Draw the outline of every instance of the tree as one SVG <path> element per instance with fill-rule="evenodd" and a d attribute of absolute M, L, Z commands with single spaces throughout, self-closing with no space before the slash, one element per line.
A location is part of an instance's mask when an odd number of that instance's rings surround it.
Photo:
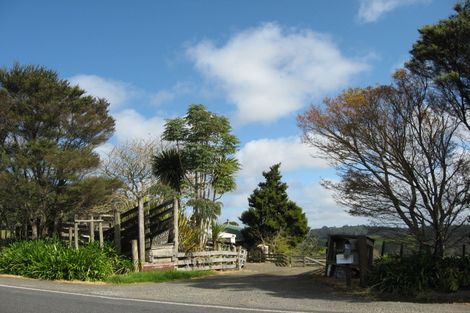
<path fill-rule="evenodd" d="M 427 79 L 403 70 L 396 73 L 394 85 L 347 90 L 336 98 L 324 100 L 325 107 L 313 106 L 305 113 L 298 117 L 298 122 L 304 133 L 304 141 L 315 147 L 336 166 L 341 179 L 340 183 L 326 182 L 326 186 L 335 190 L 337 201 L 349 207 L 350 214 L 370 217 L 385 222 L 396 222 L 406 225 L 419 243 L 431 247 L 436 256 L 442 256 L 451 234 L 464 224 L 469 210 L 469 161 L 467 152 L 461 148 L 458 135 L 459 123 L 443 110 L 442 102 L 446 100 L 429 88 Z"/>
<path fill-rule="evenodd" d="M 287 191 L 287 184 L 281 181 L 282 177 L 279 170 L 281 164 L 274 164 L 268 172 L 262 172 L 266 182 L 261 182 L 248 199 L 249 205 L 249 209 L 243 212 L 240 219 L 246 226 L 242 233 L 250 246 L 255 246 L 261 243 L 275 248 L 275 244 L 281 238 L 285 238 L 290 247 L 294 247 L 296 243 L 300 242 L 308 232 L 307 219 L 301 208 L 288 198 Z"/>
<path fill-rule="evenodd" d="M 205 245 L 212 221 L 216 219 L 220 213 L 221 207 L 219 200 L 224 193 L 232 190 L 236 187 L 234 175 L 239 168 L 239 163 L 233 156 L 237 148 L 238 140 L 231 132 L 231 127 L 228 119 L 210 112 L 202 105 L 190 105 L 185 117 L 167 120 L 162 138 L 171 144 L 169 148 L 154 156 L 153 165 L 154 174 L 171 187 L 178 193 L 187 200 L 187 205 L 193 208 L 192 221 L 201 229 L 199 241 L 201 246 Z"/>
<path fill-rule="evenodd" d="M 447 100 L 442 103 L 448 111 L 462 121 L 469 131 L 470 129 L 470 121 L 468 116 L 470 108 L 470 0 L 466 0 L 456 5 L 455 10 L 456 14 L 433 25 L 428 25 L 420 29 L 420 37 L 414 45 L 411 51 L 412 59 L 407 63 L 407 67 L 413 71 L 432 80 L 436 87 L 445 98 Z"/>
<path fill-rule="evenodd" d="M 102 169 L 105 176 L 121 181 L 123 185 L 122 190 L 127 197 L 135 202 L 138 206 L 139 251 L 140 262 L 143 263 L 145 256 L 145 238 L 144 215 L 144 202 L 146 197 L 149 196 L 151 189 L 156 185 L 157 181 L 152 172 L 152 158 L 157 149 L 156 142 L 149 140 L 132 140 L 113 148 L 108 157 L 103 163 Z"/>
<path fill-rule="evenodd" d="M 102 201 L 103 194 L 94 194 L 100 198 L 90 198 L 85 194 L 91 190 L 86 188 L 86 181 L 90 179 L 106 184 L 106 180 L 91 177 L 91 173 L 99 165 L 99 157 L 93 150 L 105 142 L 114 132 L 114 120 L 108 113 L 109 104 L 106 100 L 84 95 L 85 91 L 76 86 L 70 86 L 69 82 L 60 79 L 54 71 L 39 66 L 24 66 L 16 64 L 12 69 L 0 69 L 0 206 L 1 216 L 6 216 L 10 226 L 21 225 L 23 235 L 27 235 L 28 227 L 33 227 L 33 235 L 47 236 L 58 232 L 62 221 L 78 211 L 85 209 L 84 205 L 94 205 Z M 83 200 L 77 202 L 77 197 Z"/>

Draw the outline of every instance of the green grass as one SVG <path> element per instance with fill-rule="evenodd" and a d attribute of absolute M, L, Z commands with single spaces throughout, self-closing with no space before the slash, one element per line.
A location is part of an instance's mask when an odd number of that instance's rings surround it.
<path fill-rule="evenodd" d="M 84 246 L 82 246 L 77 250 L 68 246 L 57 239 L 54 240 L 17 241 L 7 247 L 0 250 L 0 273 L 24 276 L 34 278 L 57 280 L 88 280 L 90 281 L 101 280 L 116 273 L 127 273 L 132 267 L 132 262 L 119 256 L 111 246 L 106 246 L 102 250 L 97 243 Z"/>
<path fill-rule="evenodd" d="M 177 271 L 173 270 L 171 271 L 163 271 L 141 272 L 135 272 L 123 275 L 117 275 L 111 276 L 105 279 L 106 282 L 117 284 L 128 284 L 132 283 L 153 282 L 163 282 L 181 279 L 189 279 L 193 278 L 206 276 L 214 274 L 214 271 Z"/>

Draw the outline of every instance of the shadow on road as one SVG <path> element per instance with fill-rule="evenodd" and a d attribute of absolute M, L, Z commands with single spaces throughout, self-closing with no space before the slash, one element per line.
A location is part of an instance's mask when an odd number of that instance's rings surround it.
<path fill-rule="evenodd" d="M 359 297 L 336 291 L 331 287 L 322 282 L 312 274 L 312 270 L 307 268 L 303 269 L 276 268 L 273 264 L 263 269 L 259 265 L 256 271 L 244 271 L 237 273 L 233 273 L 223 274 L 184 282 L 192 287 L 217 290 L 222 290 L 241 291 L 260 290 L 272 296 L 294 299 L 313 299 L 336 300 L 359 302 L 368 302 L 372 301 L 364 297 Z"/>

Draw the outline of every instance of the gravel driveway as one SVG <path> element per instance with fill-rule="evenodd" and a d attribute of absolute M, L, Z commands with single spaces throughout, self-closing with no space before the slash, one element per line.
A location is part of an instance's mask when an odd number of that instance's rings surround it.
<path fill-rule="evenodd" d="M 169 301 L 187 303 L 220 305 L 233 307 L 266 309 L 307 312 L 401 312 L 406 313 L 421 312 L 425 313 L 458 312 L 466 313 L 470 312 L 470 303 L 448 304 L 427 304 L 403 302 L 379 301 L 373 301 L 363 298 L 349 296 L 335 292 L 332 288 L 323 284 L 315 279 L 309 268 L 287 268 L 277 267 L 271 264 L 247 264 L 246 268 L 239 272 L 227 272 L 208 277 L 189 280 L 164 283 L 145 283 L 129 285 L 117 285 L 82 283 L 55 282 L 0 276 L 0 285 L 11 285 L 43 289 L 116 297 Z"/>

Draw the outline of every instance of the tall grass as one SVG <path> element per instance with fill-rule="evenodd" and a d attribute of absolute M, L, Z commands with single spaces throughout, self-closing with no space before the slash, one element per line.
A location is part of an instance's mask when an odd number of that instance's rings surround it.
<path fill-rule="evenodd" d="M 175 280 L 180 279 L 187 279 L 206 276 L 210 275 L 214 273 L 213 271 L 180 271 L 172 270 L 170 271 L 164 271 L 142 272 L 138 272 L 130 273 L 126 275 L 118 275 L 107 277 L 106 281 L 117 284 L 141 283 L 142 282 L 162 282 Z"/>
<path fill-rule="evenodd" d="M 57 240 L 39 240 L 37 241 L 22 241 L 16 242 L 0 251 L 0 273 L 18 275 L 35 278 L 57 280 L 55 279 L 74 280 L 101 280 L 116 273 L 125 273 L 130 271 L 133 263 L 118 256 L 111 247 L 107 246 L 102 250 L 97 243 L 81 247 L 77 250 L 69 247 Z"/>

